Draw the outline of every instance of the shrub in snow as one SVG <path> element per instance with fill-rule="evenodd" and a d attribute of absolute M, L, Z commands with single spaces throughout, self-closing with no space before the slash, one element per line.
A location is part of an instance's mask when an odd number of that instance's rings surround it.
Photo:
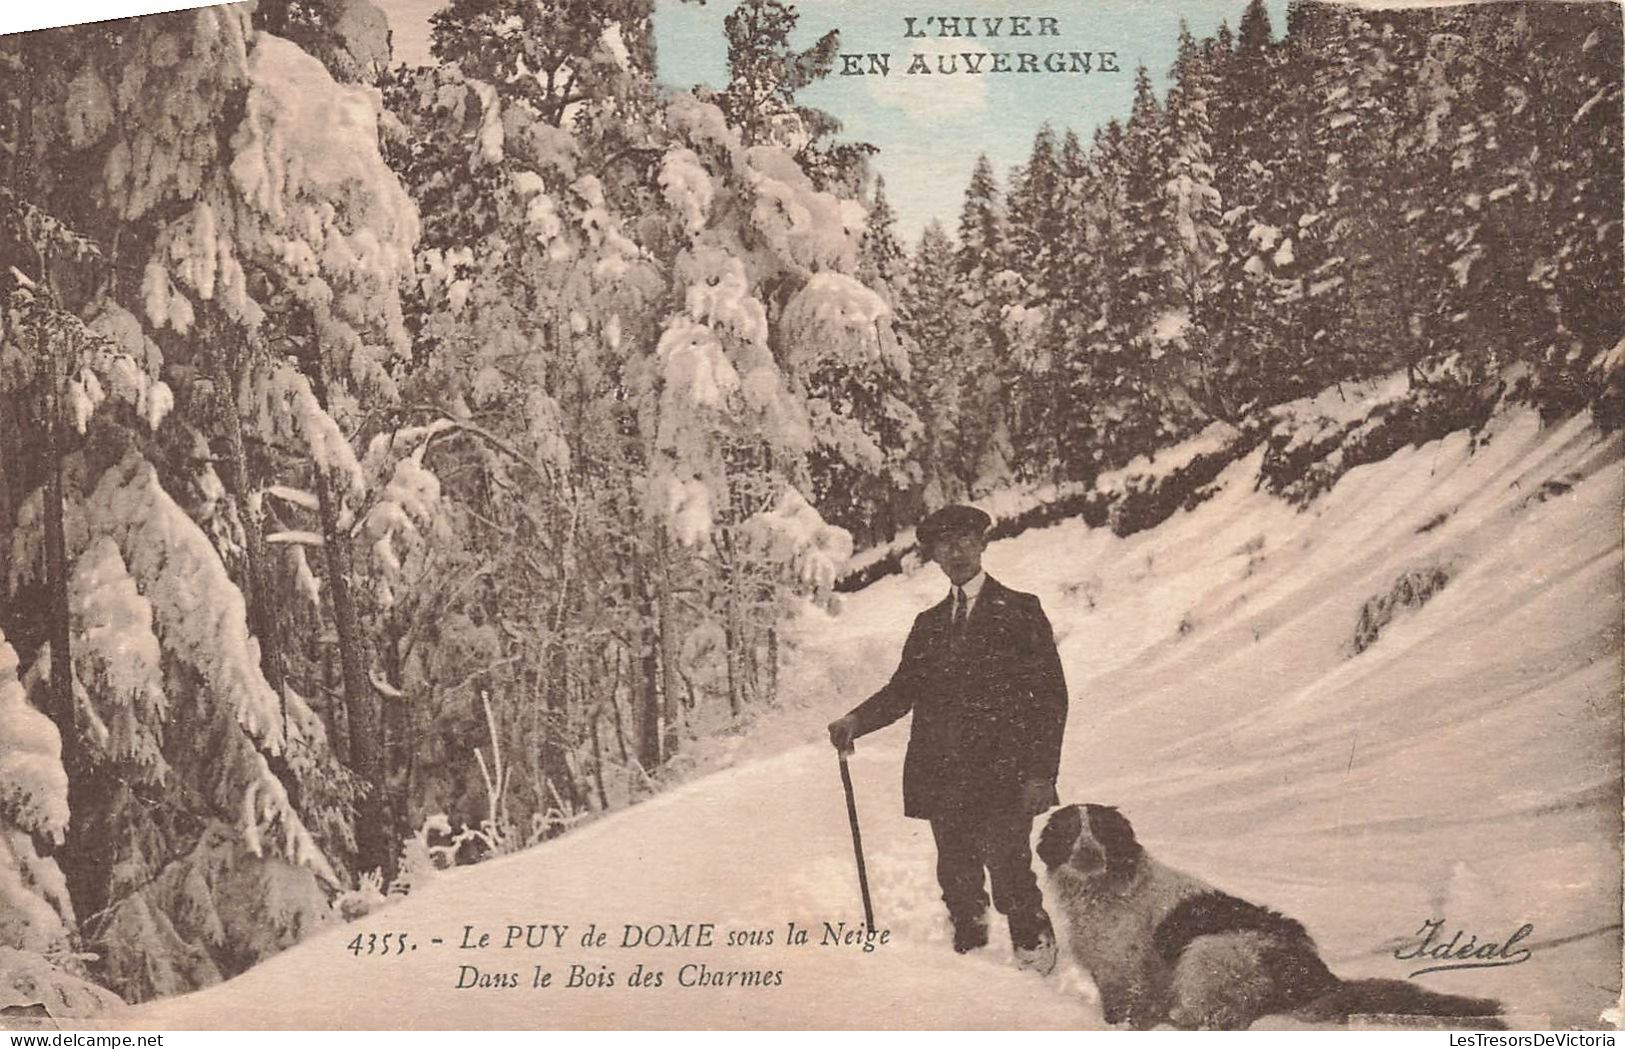
<path fill-rule="evenodd" d="M 1495 409 L 1502 388 L 1457 384 L 1447 380 L 1424 386 L 1405 386 L 1401 372 L 1369 384 L 1348 384 L 1306 400 L 1285 404 L 1268 413 L 1272 428 L 1265 439 L 1265 452 L 1260 479 L 1266 488 L 1301 506 L 1328 490 L 1351 469 L 1387 458 L 1402 447 L 1424 444 L 1460 429 L 1480 430 Z M 1322 410 L 1334 396 L 1342 401 L 1345 388 L 1349 395 L 1339 411 L 1328 415 Z"/>
<path fill-rule="evenodd" d="M 325 895 L 307 870 L 250 852 L 237 828 L 221 822 L 210 822 L 191 850 L 154 871 L 140 869 L 140 858 L 123 851 L 118 857 L 127 878 L 146 877 L 148 881 L 120 885 L 120 899 L 95 923 L 103 972 L 134 1001 L 184 992 L 221 981 L 309 936 L 332 919 Z"/>
<path fill-rule="evenodd" d="M 1374 596 L 1363 603 L 1351 643 L 1353 654 L 1362 653 L 1376 643 L 1382 632 L 1395 617 L 1407 609 L 1417 609 L 1425 604 L 1449 582 L 1449 575 L 1442 567 L 1410 570 L 1399 577 L 1387 593 Z"/>
<path fill-rule="evenodd" d="M 76 562 L 70 588 L 77 702 L 88 729 L 88 753 L 100 772 L 115 776 L 102 808 L 81 815 L 81 833 L 107 833 L 113 858 L 105 890 L 110 902 L 84 931 L 101 954 L 100 973 L 132 999 L 182 992 L 221 979 L 297 940 L 326 919 L 328 905 L 318 881 L 338 880 L 266 757 L 285 757 L 290 768 L 305 768 L 325 750 L 325 730 L 296 694 L 277 696 L 260 670 L 258 644 L 247 631 L 244 601 L 203 532 L 162 489 L 153 466 L 133 452 L 105 473 L 85 504 L 91 538 Z M 144 797 L 150 791 L 174 797 L 207 826 L 200 839 L 176 843 Z"/>
<path fill-rule="evenodd" d="M 62 765 L 60 736 L 54 723 L 30 703 L 17 676 L 18 659 L 15 652 L 0 633 L 0 945 L 38 952 L 62 948 L 74 917 L 65 882 L 55 860 L 37 855 L 33 836 L 60 843 L 69 822 L 67 774 Z"/>
<path fill-rule="evenodd" d="M 17 654 L 0 633 L 0 1014 L 39 1014 L 66 1019 L 93 1015 L 119 1003 L 117 996 L 84 980 L 82 963 L 67 955 L 75 918 L 66 881 L 55 859 L 38 853 L 35 838 L 61 843 L 69 819 L 67 774 L 62 765 L 60 738 L 54 723 L 30 703 L 17 676 Z"/>
<path fill-rule="evenodd" d="M 1100 475 L 1096 482 L 1096 490 L 1114 497 L 1107 518 L 1114 533 L 1124 537 L 1160 524 L 1180 508 L 1192 508 L 1207 496 L 1203 489 L 1230 464 L 1250 450 L 1255 438 L 1224 422 L 1215 422 L 1191 439 L 1158 452 L 1154 458 L 1139 457 L 1120 470 Z"/>
<path fill-rule="evenodd" d="M 387 902 L 383 890 L 380 871 L 375 870 L 362 873 L 357 880 L 357 885 L 338 894 L 331 902 L 331 909 L 342 921 L 352 921 L 370 914 Z"/>
<path fill-rule="evenodd" d="M 56 1020 L 60 1024 L 96 1016 L 123 1005 L 123 1001 L 110 991 L 66 971 L 40 955 L 0 944 L 0 1016 L 13 1017 L 43 1016 Z"/>
<path fill-rule="evenodd" d="M 833 586 L 837 573 L 851 555 L 852 543 L 850 535 L 841 529 L 828 525 L 797 490 L 789 487 L 771 510 L 753 516 L 745 525 L 746 532 L 761 545 L 763 552 L 771 562 L 783 565 L 800 584 L 818 591 L 826 591 Z"/>

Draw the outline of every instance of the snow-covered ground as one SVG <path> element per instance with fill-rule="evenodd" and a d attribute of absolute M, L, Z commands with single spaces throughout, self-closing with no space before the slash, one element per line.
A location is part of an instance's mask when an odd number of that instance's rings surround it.
<path fill-rule="evenodd" d="M 1413 967 L 1391 957 L 1430 918 L 1495 941 L 1530 923 L 1532 959 L 1514 967 L 1433 973 L 1418 980 L 1432 989 L 1503 998 L 1515 1027 L 1595 1027 L 1619 999 L 1621 944 L 1621 443 L 1576 420 L 1544 429 L 1530 412 L 1503 416 L 1478 448 L 1462 433 L 1354 471 L 1302 513 L 1254 489 L 1259 453 L 1231 466 L 1213 500 L 1125 540 L 1074 521 L 992 545 L 986 564 L 1005 583 L 1039 593 L 1054 622 L 1073 698 L 1060 795 L 1121 806 L 1155 857 L 1304 921 L 1334 969 L 1344 976 L 1404 976 Z M 1048 980 L 1011 969 L 1005 942 L 966 958 L 951 953 L 934 883 L 928 827 L 900 816 L 899 779 L 907 722 L 862 740 L 853 763 L 878 922 L 893 940 L 873 951 L 818 944 L 823 922 L 861 923 L 843 797 L 822 726 L 889 675 L 913 615 L 945 591 L 930 567 L 848 596 L 839 615 L 808 612 L 781 712 L 710 755 L 732 766 L 526 853 L 446 874 L 399 903 L 324 934 L 216 988 L 105 1019 L 120 1027 L 1091 1027 L 1103 1023 L 1088 980 L 1067 963 Z M 716 922 L 719 942 L 736 930 L 773 929 L 773 947 L 618 949 L 625 924 Z M 1362 609 L 1408 574 L 1449 581 L 1421 607 L 1398 606 L 1373 645 L 1353 653 Z M 508 924 L 568 923 L 563 948 L 461 950 L 465 924 L 501 943 Z M 780 972 L 780 986 L 679 987 L 685 964 L 719 970 Z M 420 948 L 384 958 L 346 951 L 356 933 L 406 933 Z M 519 989 L 456 989 L 461 964 L 519 975 Z M 616 973 L 614 988 L 564 988 L 572 964 Z M 660 988 L 627 986 L 637 964 L 665 972 Z M 812 929 L 812 945 L 785 946 L 786 921 Z M 610 932 L 608 948 L 581 948 L 588 924 Z M 535 965 L 553 973 L 554 987 L 531 988 Z"/>

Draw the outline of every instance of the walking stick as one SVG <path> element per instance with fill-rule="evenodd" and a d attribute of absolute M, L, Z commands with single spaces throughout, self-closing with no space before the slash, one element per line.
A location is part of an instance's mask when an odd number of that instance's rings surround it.
<path fill-rule="evenodd" d="M 876 929 L 869 891 L 852 781 L 847 760 L 848 750 L 838 750 L 840 769 L 851 829 L 859 883 L 867 929 L 872 930 Z"/>

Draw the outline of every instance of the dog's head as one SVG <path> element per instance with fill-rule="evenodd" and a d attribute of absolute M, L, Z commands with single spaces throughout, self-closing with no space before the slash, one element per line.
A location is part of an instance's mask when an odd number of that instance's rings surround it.
<path fill-rule="evenodd" d="M 1084 876 L 1103 875 L 1110 879 L 1132 873 L 1144 853 L 1130 823 L 1116 808 L 1093 804 L 1073 804 L 1058 809 L 1050 817 L 1040 836 L 1037 848 L 1038 856 L 1052 873 L 1064 866 Z"/>

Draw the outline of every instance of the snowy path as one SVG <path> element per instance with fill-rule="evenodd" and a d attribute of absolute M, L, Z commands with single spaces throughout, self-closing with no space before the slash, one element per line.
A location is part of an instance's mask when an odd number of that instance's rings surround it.
<path fill-rule="evenodd" d="M 1527 413 L 1502 420 L 1494 440 L 1473 450 L 1462 434 L 1357 470 L 1303 514 L 1252 490 L 1256 459 L 1234 465 L 1213 501 L 1126 541 L 1072 522 L 993 545 L 986 560 L 994 576 L 1040 594 L 1055 623 L 1074 701 L 1060 788 L 1063 799 L 1119 804 L 1157 857 L 1303 920 L 1343 976 L 1404 976 L 1409 967 L 1390 956 L 1431 916 L 1491 940 L 1531 923 L 1534 958 L 1513 968 L 1435 973 L 1419 980 L 1432 989 L 1503 997 L 1517 1027 L 1592 1026 L 1620 994 L 1621 445 L 1574 421 L 1548 430 Z M 1048 981 L 1011 969 L 1002 936 L 977 957 L 951 955 L 932 876 L 929 830 L 897 812 L 902 726 L 863 740 L 854 764 L 878 922 L 896 941 L 878 949 L 783 945 L 784 923 L 861 922 L 835 758 L 820 740 L 822 724 L 885 679 L 914 612 L 941 596 L 941 576 L 929 569 L 854 594 L 839 617 L 808 614 L 798 663 L 787 675 L 786 709 L 731 746 L 742 763 L 524 854 L 449 874 L 395 906 L 319 937 L 224 985 L 112 1019 L 140 1027 L 910 1027 L 1100 1026 L 1089 982 L 1067 965 Z M 675 922 L 776 930 L 773 948 L 580 949 L 579 935 L 594 921 L 618 944 L 623 923 Z M 1407 572 L 1438 569 L 1450 580 L 1422 609 L 1401 609 L 1364 654 L 1349 647 L 1361 607 Z M 495 932 L 528 922 L 570 924 L 563 950 L 458 950 L 464 923 Z M 675 987 L 679 967 L 697 961 L 713 969 L 782 970 L 779 987 Z M 343 947 L 358 932 L 406 931 L 422 948 L 391 959 L 354 958 Z M 616 988 L 529 988 L 537 963 L 564 981 L 571 963 L 616 970 Z M 461 963 L 521 974 L 522 989 L 454 989 Z M 660 989 L 624 986 L 637 962 L 666 972 Z"/>
<path fill-rule="evenodd" d="M 624 923 L 717 922 L 719 939 L 727 929 L 771 928 L 781 944 L 786 920 L 810 927 L 824 920 L 861 924 L 844 809 L 833 753 L 815 746 L 726 774 L 727 790 L 706 779 L 591 826 L 552 846 L 460 871 L 387 911 L 325 934 L 221 987 L 144 1009 L 137 1020 L 142 1026 L 359 1027 L 663 1027 L 675 1024 L 711 1027 L 889 1027 L 925 1023 L 977 1027 L 1089 1025 L 1092 1015 L 1080 1002 L 1053 993 L 1040 979 L 992 959 L 945 963 L 946 942 L 895 942 L 866 955 L 858 947 L 617 949 Z M 914 893 L 903 880 L 929 871 L 929 838 L 871 804 L 864 811 L 874 841 L 894 844 L 872 851 L 873 877 L 889 886 L 878 900 L 883 925 L 893 925 L 886 901 Z M 507 923 L 569 923 L 565 949 L 463 950 L 456 946 L 466 922 L 502 940 Z M 782 969 L 783 986 L 745 988 L 675 987 L 679 966 L 696 961 L 711 969 Z M 352 957 L 343 947 L 359 931 L 404 931 L 423 948 L 388 960 Z M 529 988 L 533 965 L 541 964 L 563 982 L 572 963 L 596 972 L 602 962 L 620 973 L 616 988 Z M 486 971 L 518 971 L 524 988 L 454 990 L 461 964 L 476 962 Z M 666 972 L 659 989 L 625 988 L 625 977 L 639 962 Z M 609 949 L 581 950 L 579 936 L 592 921 L 611 932 Z M 857 763 L 864 782 L 882 782 L 893 772 L 877 756 Z M 442 947 L 427 945 L 436 934 L 448 940 Z"/>

